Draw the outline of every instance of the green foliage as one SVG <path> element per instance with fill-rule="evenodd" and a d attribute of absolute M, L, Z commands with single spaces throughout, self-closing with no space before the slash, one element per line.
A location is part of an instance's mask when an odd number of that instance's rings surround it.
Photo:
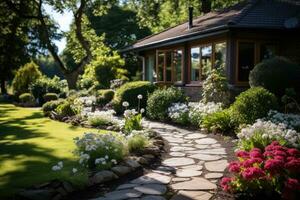
<path fill-rule="evenodd" d="M 95 116 L 97 117 L 92 117 L 88 118 L 88 122 L 89 124 L 90 125 L 94 127 L 98 127 L 102 126 L 113 125 L 112 120 L 111 122 L 110 118 L 99 117 Z"/>
<path fill-rule="evenodd" d="M 58 95 L 55 93 L 46 93 L 43 97 L 43 98 L 45 102 L 56 100 L 58 99 Z"/>
<path fill-rule="evenodd" d="M 224 110 L 220 111 L 206 115 L 202 118 L 200 126 L 207 129 L 208 131 L 217 132 L 221 132 L 224 134 L 228 133 L 233 132 L 236 126 L 235 122 L 231 119 L 232 114 L 229 108 Z"/>
<path fill-rule="evenodd" d="M 147 104 L 148 94 L 152 93 L 156 88 L 154 85 L 149 82 L 145 81 L 138 81 L 134 82 L 130 82 L 126 83 L 116 90 L 116 91 L 113 102 L 114 108 L 116 112 L 121 112 L 122 108 L 122 103 L 126 101 L 127 102 L 129 103 L 129 108 L 137 108 L 137 107 L 141 108 L 145 108 Z M 142 95 L 143 98 L 140 101 L 140 105 L 139 105 L 137 97 L 138 95 Z"/>
<path fill-rule="evenodd" d="M 128 134 L 129 134 L 134 130 L 141 130 L 143 129 L 142 124 L 142 114 L 136 114 L 132 113 L 126 116 L 125 114 L 125 119 L 124 132 Z M 131 112 L 130 110 L 129 112 Z"/>
<path fill-rule="evenodd" d="M 232 111 L 232 116 L 235 121 L 236 122 L 240 124 L 249 124 L 254 123 L 257 119 L 261 118 L 266 117 L 269 111 L 272 110 L 276 110 L 278 106 L 277 100 L 274 94 L 271 93 L 267 90 L 261 87 L 253 87 L 244 92 L 243 92 L 237 97 L 235 102 L 234 103 L 231 107 Z"/>
<path fill-rule="evenodd" d="M 144 148 L 148 146 L 149 142 L 147 137 L 143 135 L 139 134 L 133 136 L 128 139 L 128 144 L 127 142 L 129 152 L 138 152 L 144 149 Z"/>
<path fill-rule="evenodd" d="M 110 102 L 114 97 L 114 91 L 109 89 L 105 89 L 107 90 L 99 90 L 97 94 L 97 98 L 96 100 L 97 104 L 103 106 Z"/>
<path fill-rule="evenodd" d="M 64 100 L 58 99 L 60 100 L 49 101 L 43 104 L 42 109 L 45 116 L 48 116 L 50 112 L 55 111 L 58 106 L 63 103 L 64 103 Z"/>
<path fill-rule="evenodd" d="M 33 103 L 35 99 L 34 98 L 32 94 L 28 93 L 24 93 L 20 95 L 19 94 L 19 99 L 21 103 Z"/>
<path fill-rule="evenodd" d="M 65 117 L 69 116 L 73 116 L 77 114 L 76 109 L 74 109 L 74 107 L 70 101 L 64 101 L 63 103 L 59 104 L 55 110 L 58 115 Z"/>
<path fill-rule="evenodd" d="M 42 76 L 41 72 L 39 70 L 37 65 L 32 61 L 31 62 L 26 64 L 23 66 L 17 71 L 12 83 L 13 89 L 15 94 L 18 95 L 22 93 L 29 92 L 29 86 Z"/>
<path fill-rule="evenodd" d="M 285 92 L 285 88 L 295 88 L 299 93 L 300 89 L 300 66 L 283 57 L 275 57 L 264 61 L 255 66 L 253 70 L 250 73 L 249 78 L 249 82 L 251 87 L 255 87 L 260 86 L 265 88 L 276 95 L 277 97 L 281 97 Z"/>
<path fill-rule="evenodd" d="M 154 93 L 149 96 L 147 103 L 147 116 L 152 119 L 155 119 L 164 120 L 168 118 L 168 108 L 174 103 L 182 102 L 183 103 L 187 101 L 187 98 L 181 90 L 174 87 L 170 87 L 166 89 L 160 89 L 153 92 Z"/>
<path fill-rule="evenodd" d="M 209 74 L 206 80 L 204 81 L 203 86 L 202 100 L 200 100 L 204 103 L 213 102 L 217 103 L 221 103 L 224 105 L 228 105 L 229 103 L 229 99 L 228 82 L 223 69 L 213 69 Z"/>

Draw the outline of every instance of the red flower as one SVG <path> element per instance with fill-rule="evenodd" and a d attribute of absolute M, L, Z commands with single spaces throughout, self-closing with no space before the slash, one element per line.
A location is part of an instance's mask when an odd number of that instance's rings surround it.
<path fill-rule="evenodd" d="M 274 156 L 274 159 L 283 161 L 284 163 L 285 161 L 285 157 L 281 156 Z"/>
<path fill-rule="evenodd" d="M 262 152 L 261 149 L 257 148 L 253 148 L 251 151 L 252 152 L 257 152 L 261 153 Z"/>
<path fill-rule="evenodd" d="M 240 171 L 240 163 L 239 163 L 236 161 L 232 162 L 229 164 L 229 171 L 235 173 L 239 173 Z"/>
<path fill-rule="evenodd" d="M 282 160 L 272 159 L 270 159 L 266 161 L 265 164 L 264 168 L 274 174 L 275 173 L 279 172 L 283 169 L 284 163 Z"/>
<path fill-rule="evenodd" d="M 261 163 L 264 161 L 260 158 L 253 158 L 245 160 L 242 164 L 243 167 L 252 167 L 254 163 Z"/>
<path fill-rule="evenodd" d="M 255 151 L 251 151 L 250 153 L 250 157 L 253 158 L 263 158 L 263 154 L 262 156 L 261 152 Z"/>
<path fill-rule="evenodd" d="M 277 156 L 281 156 L 286 157 L 287 155 L 284 151 L 280 150 L 275 150 L 274 155 Z"/>
<path fill-rule="evenodd" d="M 224 191 L 228 192 L 232 190 L 230 189 L 232 189 L 230 184 L 233 180 L 233 178 L 225 177 L 223 179 L 222 177 L 221 184 L 221 185 Z"/>
<path fill-rule="evenodd" d="M 273 157 L 273 153 L 269 151 L 267 151 L 263 153 L 263 156 L 266 157 Z"/>
<path fill-rule="evenodd" d="M 285 187 L 290 190 L 300 190 L 300 184 L 298 180 L 296 179 L 290 178 L 289 177 L 285 183 Z"/>
<path fill-rule="evenodd" d="M 290 156 L 299 157 L 300 157 L 300 151 L 294 148 L 290 148 L 292 149 L 288 149 L 287 152 Z"/>
<path fill-rule="evenodd" d="M 299 159 L 293 158 L 295 159 L 292 159 L 284 165 L 284 167 L 293 172 L 300 172 L 300 159 Z"/>
<path fill-rule="evenodd" d="M 251 180 L 257 178 L 263 178 L 265 175 L 264 171 L 262 169 L 255 167 L 250 167 L 246 169 L 242 172 L 242 174 L 243 178 L 247 180 Z"/>
<path fill-rule="evenodd" d="M 249 153 L 246 151 L 244 151 L 240 150 L 242 151 L 237 151 L 236 154 L 237 157 L 245 158 L 249 158 Z"/>

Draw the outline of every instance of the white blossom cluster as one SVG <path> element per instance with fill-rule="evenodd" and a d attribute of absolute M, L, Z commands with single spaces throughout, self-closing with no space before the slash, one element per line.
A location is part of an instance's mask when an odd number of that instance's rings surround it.
<path fill-rule="evenodd" d="M 267 119 L 277 124 L 282 123 L 286 125 L 288 129 L 300 130 L 300 115 L 292 114 L 287 114 L 281 113 L 277 111 L 272 110 L 270 111 L 269 111 Z"/>
<path fill-rule="evenodd" d="M 87 118 L 90 123 L 97 122 L 102 124 L 100 125 L 115 125 L 122 124 L 120 120 L 116 117 L 115 116 L 116 112 L 113 110 L 109 110 L 105 111 L 101 111 L 89 112 L 87 114 Z"/>
<path fill-rule="evenodd" d="M 168 116 L 174 121 L 179 123 L 181 122 L 183 123 L 188 120 L 188 118 L 189 108 L 187 104 L 183 103 L 173 103 L 168 109 Z"/>
<path fill-rule="evenodd" d="M 81 102 L 81 104 L 85 107 L 89 107 L 93 106 L 96 102 L 96 97 L 94 96 L 87 96 L 83 97 L 80 97 L 76 99 L 80 102 Z"/>
<path fill-rule="evenodd" d="M 217 112 L 222 110 L 222 104 L 220 103 L 209 102 L 205 104 L 206 103 L 198 102 L 190 102 L 189 105 L 189 118 L 192 124 L 197 125 L 199 125 L 199 123 L 203 117 L 209 114 Z"/>
<path fill-rule="evenodd" d="M 77 148 L 76 154 L 80 155 L 79 156 L 79 163 L 84 166 L 86 166 L 88 162 L 94 162 L 95 165 L 117 164 L 119 158 L 124 152 L 125 146 L 125 142 L 121 135 L 117 135 L 112 133 L 99 134 L 93 133 L 85 133 L 82 138 L 74 138 L 75 143 Z M 97 157 L 94 156 L 97 155 Z"/>
<path fill-rule="evenodd" d="M 60 160 L 57 164 L 52 167 L 53 172 L 54 171 L 58 171 L 62 170 L 63 166 L 63 162 L 61 161 Z"/>
<path fill-rule="evenodd" d="M 246 127 L 241 129 L 241 130 L 237 135 L 240 140 L 248 140 L 258 134 L 262 136 L 262 138 L 267 139 L 274 139 L 278 140 L 282 139 L 286 140 L 289 144 L 295 147 L 298 147 L 300 142 L 300 133 L 297 133 L 296 131 L 292 129 L 288 129 L 286 125 L 282 123 L 277 124 L 270 121 L 265 121 L 261 119 L 258 119 L 254 124 L 246 126 Z"/>

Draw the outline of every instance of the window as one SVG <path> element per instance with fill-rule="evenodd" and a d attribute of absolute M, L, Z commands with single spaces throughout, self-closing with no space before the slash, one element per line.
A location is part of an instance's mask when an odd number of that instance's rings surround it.
<path fill-rule="evenodd" d="M 182 77 L 183 59 L 183 51 L 179 49 L 177 49 L 173 50 L 159 51 L 157 54 L 157 60 L 158 58 L 157 65 L 157 71 L 158 77 L 157 81 L 162 82 L 178 82 L 182 81 Z"/>
<path fill-rule="evenodd" d="M 152 82 L 154 82 L 156 77 L 156 73 L 154 69 L 155 69 L 155 55 L 148 55 L 150 56 L 146 56 L 145 67 L 145 80 Z"/>
<path fill-rule="evenodd" d="M 225 68 L 226 62 L 226 42 L 222 42 L 220 43 L 216 43 L 194 47 L 191 48 L 191 68 L 190 81 L 193 82 L 197 82 L 204 81 L 207 77 L 212 68 Z"/>
<path fill-rule="evenodd" d="M 243 82 L 249 81 L 248 80 L 249 74 L 252 69 L 254 68 L 255 62 L 255 43 L 253 42 L 239 42 L 238 45 L 238 81 Z"/>
<path fill-rule="evenodd" d="M 271 58 L 275 56 L 277 51 L 277 45 L 273 44 L 261 44 L 260 47 L 260 61 Z"/>

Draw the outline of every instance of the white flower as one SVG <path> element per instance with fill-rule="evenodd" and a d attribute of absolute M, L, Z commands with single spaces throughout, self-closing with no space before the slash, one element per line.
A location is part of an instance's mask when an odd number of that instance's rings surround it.
<path fill-rule="evenodd" d="M 125 100 L 122 104 L 123 107 L 128 107 L 129 105 L 130 104 L 126 101 Z"/>
<path fill-rule="evenodd" d="M 144 113 L 145 111 L 144 107 L 143 109 L 142 107 L 140 110 L 140 113 Z"/>
<path fill-rule="evenodd" d="M 53 171 L 58 171 L 62 169 L 62 168 L 56 165 L 55 164 L 52 168 Z"/>
<path fill-rule="evenodd" d="M 109 158 L 109 156 L 107 155 L 105 155 L 105 159 L 108 160 Z"/>
<path fill-rule="evenodd" d="M 111 162 L 116 165 L 117 163 L 116 159 L 112 159 Z"/>
<path fill-rule="evenodd" d="M 74 174 L 78 171 L 76 168 L 73 168 L 72 171 Z"/>
<path fill-rule="evenodd" d="M 137 97 L 138 99 L 142 99 L 143 97 L 140 93 Z"/>
<path fill-rule="evenodd" d="M 58 163 L 58 167 L 59 165 L 62 169 L 63 166 L 63 162 L 61 161 L 60 161 Z"/>
<path fill-rule="evenodd" d="M 102 165 L 105 165 L 106 163 L 106 161 L 102 161 Z"/>

